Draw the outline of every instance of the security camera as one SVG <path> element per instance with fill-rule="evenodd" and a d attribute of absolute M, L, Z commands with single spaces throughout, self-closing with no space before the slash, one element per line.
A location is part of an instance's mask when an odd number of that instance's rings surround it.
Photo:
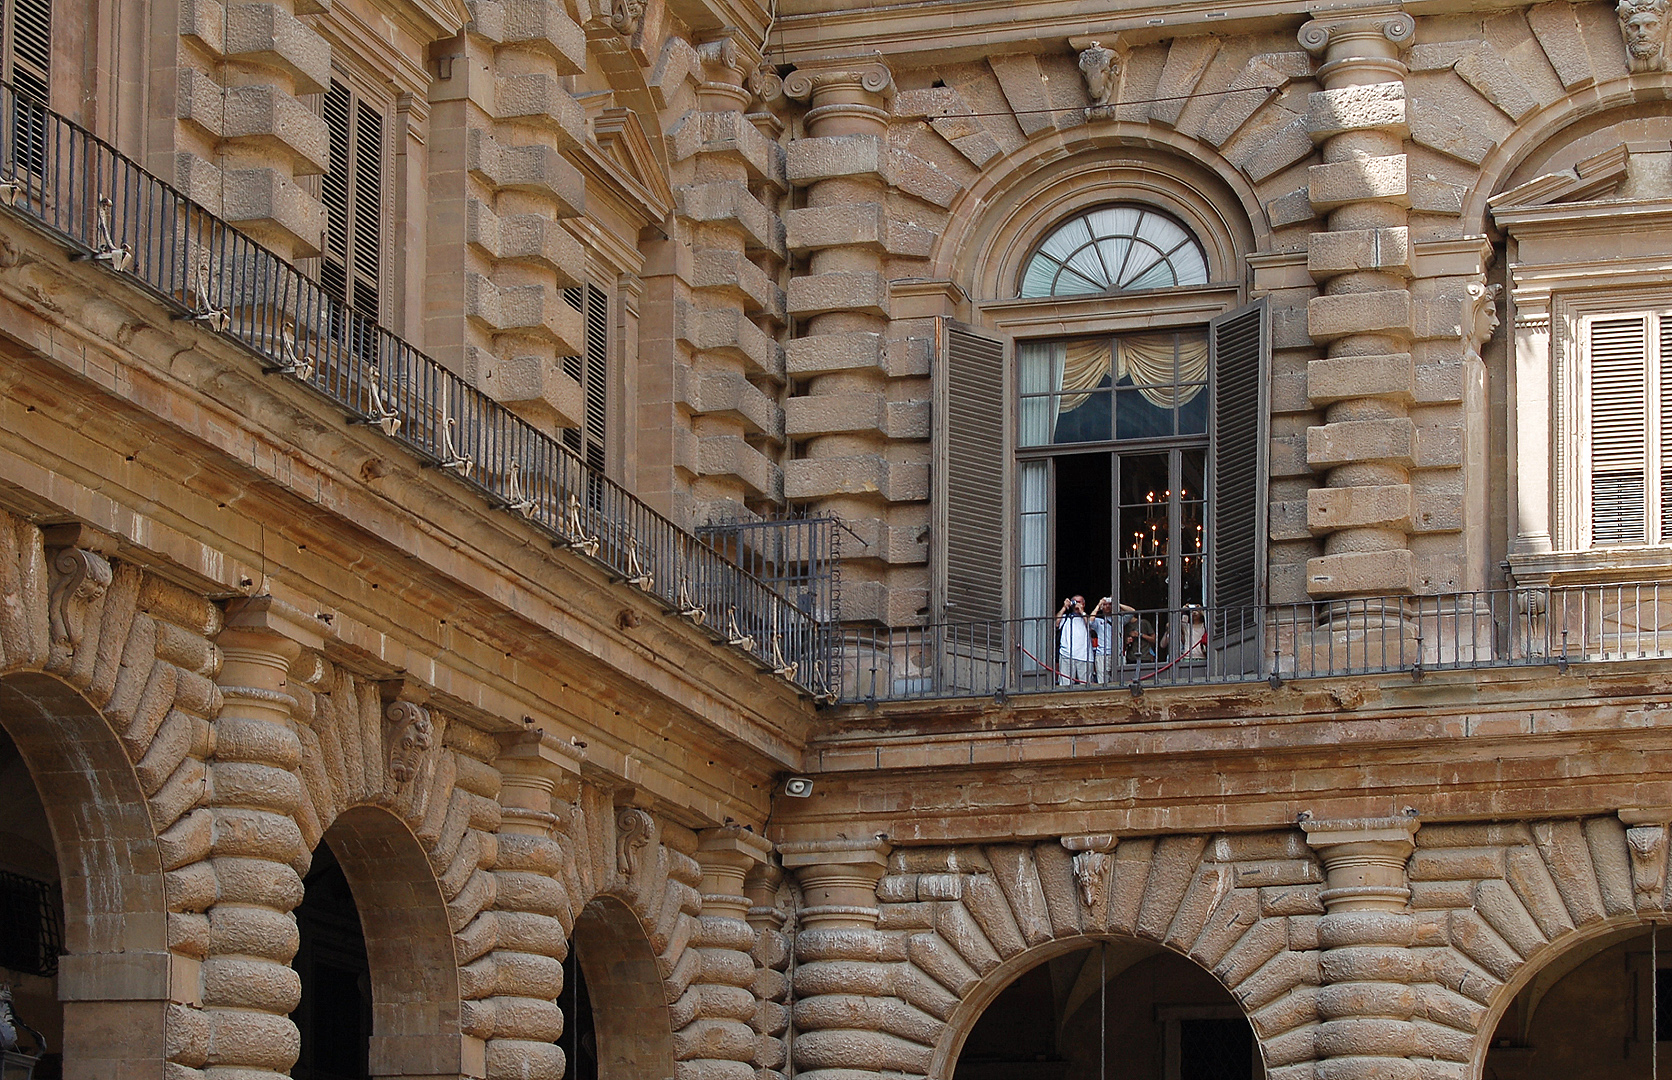
<path fill-rule="evenodd" d="M 785 782 L 783 791 L 785 795 L 798 798 L 807 798 L 812 794 L 814 785 L 811 779 L 803 777 L 791 777 Z"/>

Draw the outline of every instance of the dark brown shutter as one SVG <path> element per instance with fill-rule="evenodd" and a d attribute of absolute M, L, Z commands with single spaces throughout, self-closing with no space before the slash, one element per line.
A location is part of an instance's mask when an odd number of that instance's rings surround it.
<path fill-rule="evenodd" d="M 945 618 L 951 622 L 1003 618 L 1004 546 L 1005 409 L 1004 343 L 951 325 L 946 332 L 945 369 L 945 537 Z"/>
<path fill-rule="evenodd" d="M 383 123 L 381 114 L 359 101 L 356 110 L 355 148 L 352 226 L 354 295 L 352 303 L 356 310 L 370 319 L 380 318 L 379 305 L 382 243 Z"/>
<path fill-rule="evenodd" d="M 589 284 L 587 291 L 585 347 L 585 411 L 586 459 L 588 465 L 602 473 L 606 465 L 606 451 L 609 356 L 609 306 L 607 293 Z"/>
<path fill-rule="evenodd" d="M 344 85 L 333 81 L 322 99 L 321 112 L 327 126 L 329 145 L 328 169 L 321 180 L 321 198 L 326 214 L 325 231 L 320 270 L 320 282 L 325 292 L 340 303 L 349 304 L 348 271 L 351 173 L 353 152 L 351 126 L 352 94 Z"/>
<path fill-rule="evenodd" d="M 12 0 L 12 54 L 11 77 L 16 88 L 44 103 L 48 103 L 52 0 Z"/>
<path fill-rule="evenodd" d="M 1263 602 L 1265 569 L 1263 527 L 1266 490 L 1262 451 L 1266 440 L 1264 372 L 1268 337 L 1267 306 L 1263 300 L 1226 314 L 1210 323 L 1210 369 L 1213 389 L 1211 527 L 1209 542 L 1213 607 L 1223 609 L 1251 607 Z"/>
<path fill-rule="evenodd" d="M 329 166 L 321 181 L 321 200 L 327 213 L 319 280 L 326 293 L 370 320 L 379 319 L 382 239 L 383 119 L 378 111 L 359 100 L 347 86 L 333 81 L 321 100 L 321 114 L 327 125 L 329 144 Z"/>

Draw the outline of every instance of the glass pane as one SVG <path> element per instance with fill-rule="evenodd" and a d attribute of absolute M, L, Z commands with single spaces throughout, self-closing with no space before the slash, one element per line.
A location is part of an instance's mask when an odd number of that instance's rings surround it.
<path fill-rule="evenodd" d="M 1018 387 L 1021 394 L 1051 393 L 1060 389 L 1061 372 L 1066 344 L 1062 342 L 1025 342 L 1018 345 L 1017 351 L 1018 367 Z"/>
<path fill-rule="evenodd" d="M 1091 228 L 1099 238 L 1122 237 L 1130 236 L 1137 226 L 1142 212 L 1134 207 L 1119 206 L 1100 209 L 1092 212 L 1088 217 Z"/>
<path fill-rule="evenodd" d="M 1055 430 L 1051 442 L 1058 444 L 1108 441 L 1110 437 L 1110 400 L 1105 379 L 1105 388 L 1077 395 L 1066 395 L 1058 400 Z"/>
<path fill-rule="evenodd" d="M 1054 295 L 1081 295 L 1105 291 L 1105 286 L 1070 269 L 1065 268 L 1057 280 L 1054 290 Z"/>
<path fill-rule="evenodd" d="M 1048 445 L 1052 441 L 1053 423 L 1056 416 L 1057 399 L 1049 396 L 1022 398 L 1019 404 L 1018 433 L 1018 445 L 1024 447 Z"/>
<path fill-rule="evenodd" d="M 1118 238 L 1101 240 L 1098 246 L 1111 281 L 1119 280 L 1131 246 L 1131 240 L 1122 236 Z"/>
<path fill-rule="evenodd" d="M 1178 284 L 1182 286 L 1193 286 L 1206 284 L 1208 280 L 1207 266 L 1201 252 L 1192 244 L 1188 244 L 1173 255 L 1172 260 L 1177 276 Z"/>
<path fill-rule="evenodd" d="M 1156 264 L 1130 281 L 1126 287 L 1135 290 L 1163 288 L 1170 287 L 1176 284 L 1173 269 L 1167 262 L 1163 261 Z"/>
<path fill-rule="evenodd" d="M 1120 563 L 1119 602 L 1140 611 L 1154 611 L 1168 607 L 1168 556 L 1171 549 L 1169 530 L 1169 454 L 1123 454 L 1119 460 L 1119 540 Z"/>
<path fill-rule="evenodd" d="M 1157 213 L 1146 212 L 1139 223 L 1135 235 L 1140 239 L 1149 241 L 1163 251 L 1169 251 L 1188 239 L 1187 235 L 1179 226 L 1169 219 Z"/>
<path fill-rule="evenodd" d="M 1206 520 L 1205 487 L 1206 453 L 1200 449 L 1181 452 L 1180 491 L 1180 534 L 1177 546 L 1180 555 L 1181 603 L 1205 605 L 1205 524 Z"/>
<path fill-rule="evenodd" d="M 1058 265 L 1046 255 L 1036 254 L 1027 266 L 1020 291 L 1021 297 L 1036 297 L 1050 295 Z"/>
<path fill-rule="evenodd" d="M 1154 398 L 1166 403 L 1173 392 L 1168 388 L 1161 391 L 1117 390 L 1116 417 L 1116 438 L 1124 440 L 1131 439 L 1166 437 L 1174 434 L 1172 409 L 1155 403 Z"/>
<path fill-rule="evenodd" d="M 1046 240 L 1042 246 L 1042 251 L 1064 262 L 1074 251 L 1092 240 L 1084 218 L 1075 218 L 1062 226 Z"/>
<path fill-rule="evenodd" d="M 1160 263 L 1163 257 L 1161 252 L 1152 246 L 1139 242 L 1134 242 L 1133 249 L 1130 254 L 1120 282 L 1120 288 L 1134 288 L 1134 282 L 1142 278 L 1145 272 Z"/>
<path fill-rule="evenodd" d="M 1204 385 L 1179 387 L 1178 430 L 1180 434 L 1205 434 L 1207 430 L 1209 396 Z"/>
<path fill-rule="evenodd" d="M 1099 282 L 1106 288 L 1109 283 L 1109 276 L 1100 258 L 1095 245 L 1088 245 L 1073 254 L 1068 261 L 1068 265 L 1091 280 Z"/>

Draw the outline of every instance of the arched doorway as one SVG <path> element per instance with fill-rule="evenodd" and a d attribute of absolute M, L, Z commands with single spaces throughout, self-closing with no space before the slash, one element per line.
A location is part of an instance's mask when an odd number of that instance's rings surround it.
<path fill-rule="evenodd" d="M 1504 1011 L 1489 1042 L 1482 1074 L 1484 1080 L 1520 1080 L 1556 1076 L 1571 1080 L 1647 1080 L 1656 1074 L 1656 1054 L 1660 1071 L 1672 1069 L 1672 928 L 1660 928 L 1657 940 L 1650 928 L 1634 924 L 1579 942 L 1548 961 L 1527 980 Z"/>
<path fill-rule="evenodd" d="M 299 943 L 295 964 L 303 992 L 292 1018 L 301 1033 L 301 1054 L 293 1071 L 296 1080 L 368 1080 L 373 1077 L 456 1075 L 463 1072 L 458 976 L 452 933 L 440 887 L 418 840 L 400 818 L 377 806 L 355 806 L 340 814 L 315 849 L 297 915 Z"/>
<path fill-rule="evenodd" d="M 1186 958 L 1156 946 L 1136 941 L 1093 941 L 1035 964 L 998 992 L 966 1035 L 951 1080 L 1263 1080 L 1264 1074 L 1253 1029 L 1233 998 L 1211 975 Z"/>
<path fill-rule="evenodd" d="M 69 685 L 47 674 L 19 673 L 0 678 L 0 828 L 7 896 L 4 901 L 8 950 L 0 980 L 15 983 L 18 1014 L 45 1036 L 49 1050 L 61 1053 L 61 1074 L 68 1080 L 123 1072 L 135 1061 L 163 1061 L 170 973 L 161 859 L 144 793 L 125 752 L 103 716 Z M 38 1065 L 43 1080 L 60 1067 L 50 1056 Z"/>
<path fill-rule="evenodd" d="M 570 940 L 571 954 L 565 965 L 565 987 L 559 1002 L 564 1014 L 566 1030 L 561 1043 L 568 1062 L 567 1080 L 636 1080 L 672 1077 L 675 1071 L 671 1019 L 661 974 L 652 946 L 635 914 L 622 900 L 605 894 L 590 901 L 577 917 Z"/>

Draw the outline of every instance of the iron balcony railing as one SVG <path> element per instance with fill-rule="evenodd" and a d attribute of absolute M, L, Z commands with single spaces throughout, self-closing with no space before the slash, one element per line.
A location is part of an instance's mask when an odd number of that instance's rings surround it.
<path fill-rule="evenodd" d="M 843 632 L 833 667 L 840 702 L 859 703 L 1113 689 L 1140 694 L 1150 688 L 1395 673 L 1421 678 L 1426 672 L 1547 665 L 1672 657 L 1672 585 L 1638 583 L 1509 589 L 1418 597 L 1384 597 L 1281 606 L 1120 612 L 1100 625 L 1095 649 L 1060 632 L 1055 616 Z"/>
<path fill-rule="evenodd" d="M 479 492 L 494 506 L 517 514 L 663 606 L 707 628 L 716 639 L 747 652 L 762 666 L 818 697 L 825 693 L 830 642 L 815 612 L 802 608 L 648 506 L 567 449 L 396 336 L 327 293 L 319 283 L 152 175 L 107 143 L 9 85 L 0 83 L 0 205 L 42 228 L 77 257 L 99 261 L 142 288 L 175 313 L 253 351 L 270 374 L 303 384 L 342 408 L 351 424 L 366 424 Z"/>

